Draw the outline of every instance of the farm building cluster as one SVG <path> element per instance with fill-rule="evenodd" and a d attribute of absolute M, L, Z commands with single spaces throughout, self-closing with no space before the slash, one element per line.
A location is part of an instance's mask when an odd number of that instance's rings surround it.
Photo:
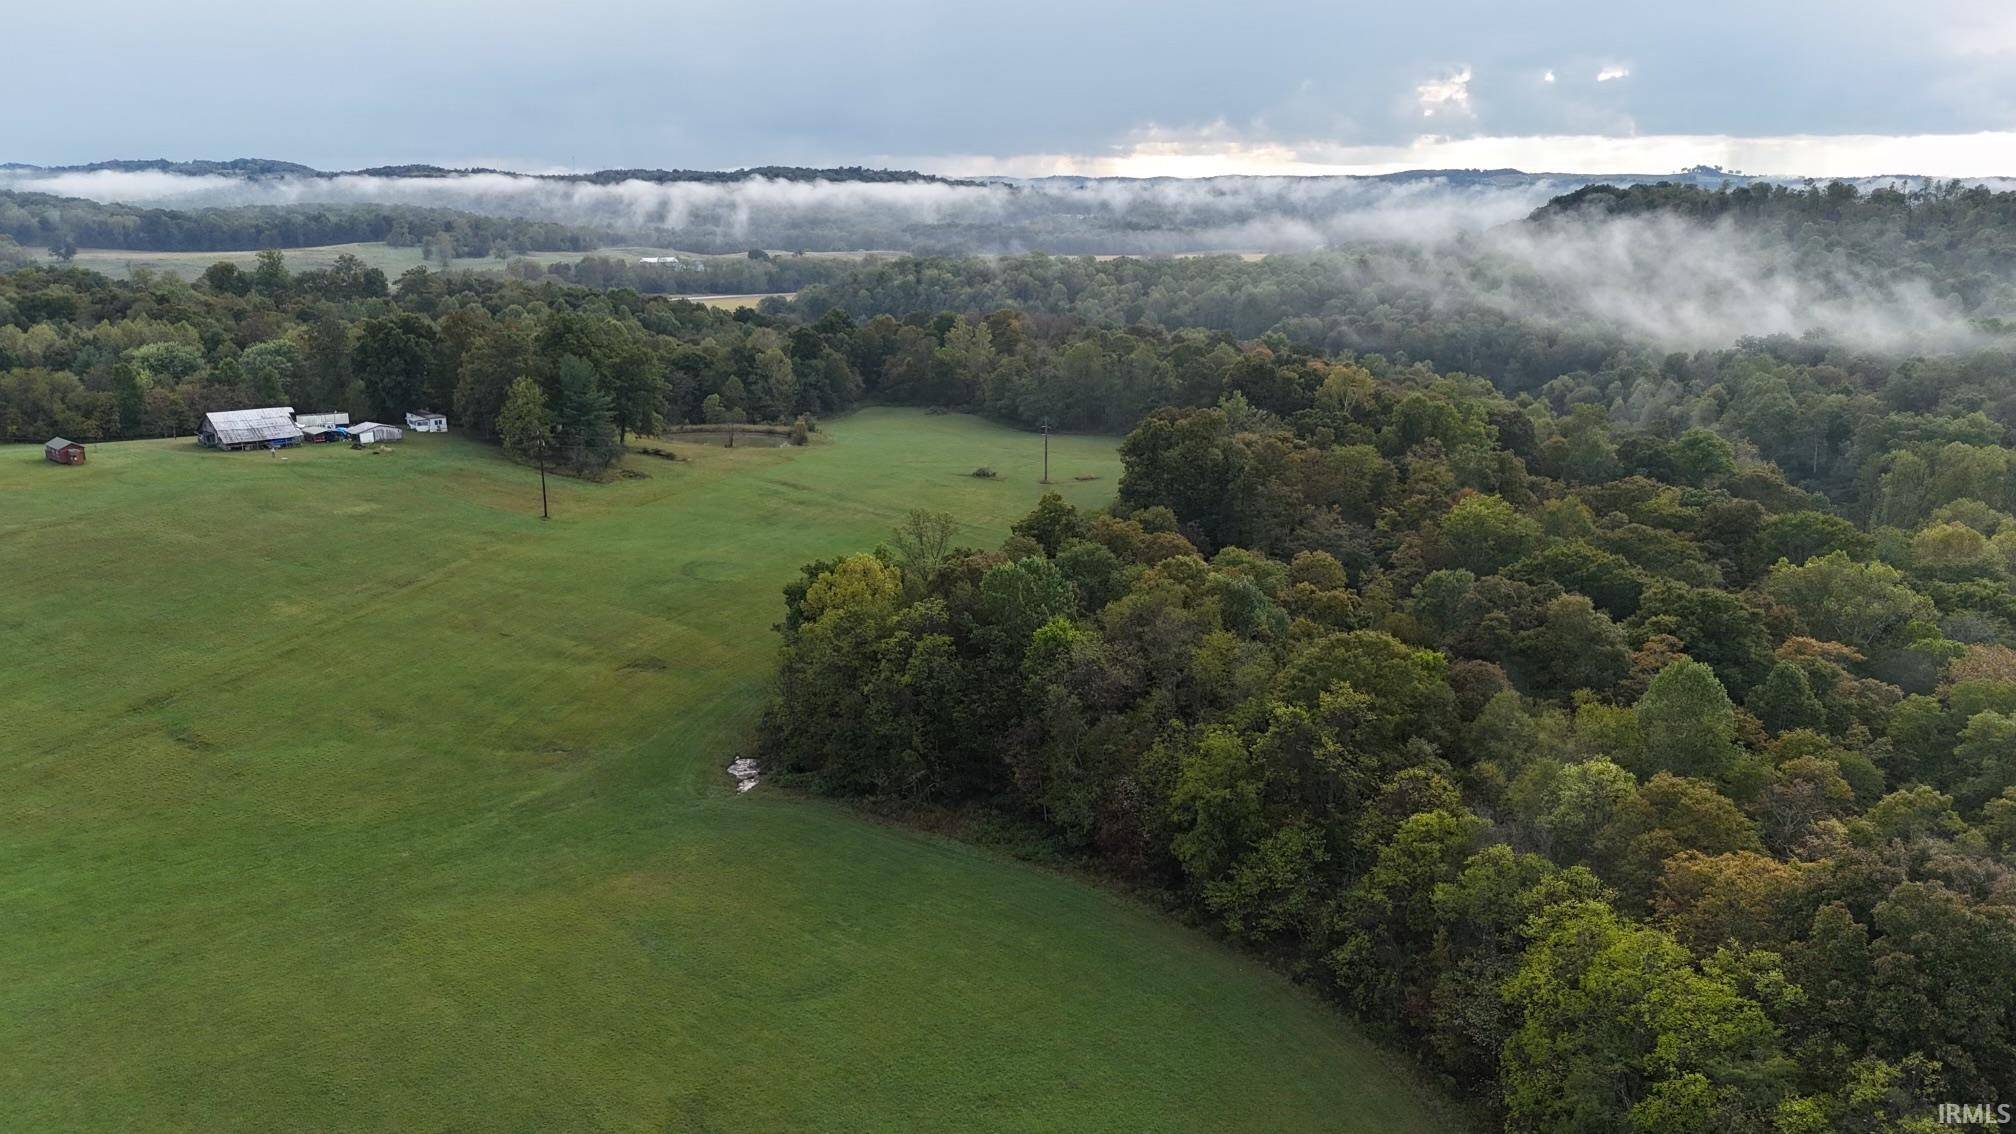
<path fill-rule="evenodd" d="M 349 442 L 358 446 L 400 441 L 408 429 L 418 432 L 444 433 L 449 430 L 446 416 L 429 410 L 416 410 L 405 414 L 405 427 L 369 421 L 352 423 L 347 413 L 296 413 L 292 407 L 268 407 L 207 413 L 196 434 L 200 445 L 227 450 L 276 449 L 303 443 Z"/>

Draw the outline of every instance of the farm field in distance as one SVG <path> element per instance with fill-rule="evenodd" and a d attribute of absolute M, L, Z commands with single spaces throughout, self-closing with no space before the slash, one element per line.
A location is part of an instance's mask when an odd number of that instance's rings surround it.
<path fill-rule="evenodd" d="M 725 774 L 766 694 L 784 586 L 805 560 L 869 549 L 913 506 L 954 511 L 969 543 L 992 545 L 1037 501 L 1038 440 L 970 417 L 871 409 L 828 423 L 809 449 L 681 447 L 684 462 L 628 457 L 638 477 L 600 486 L 553 478 L 553 521 L 539 521 L 537 476 L 466 437 L 413 435 L 385 452 L 309 446 L 286 455 L 209 453 L 187 440 L 92 445 L 86 467 L 51 466 L 34 446 L 0 446 L 0 639 L 9 646 L 0 706 L 0 1128 L 30 1130 L 1308 1130 L 1402 1133 L 1450 1127 L 1406 1073 L 1334 1012 L 1259 965 L 1130 900 L 1072 878 L 766 788 L 738 796 Z M 1053 437 L 1055 488 L 1083 507 L 1107 502 L 1121 470 L 1113 438 Z"/>
<path fill-rule="evenodd" d="M 778 293 L 756 293 L 713 295 L 690 295 L 681 297 L 702 305 L 722 310 L 733 310 L 746 307 L 754 307 L 763 299 L 774 296 L 786 299 L 795 298 L 797 292 L 780 292 Z"/>
<path fill-rule="evenodd" d="M 151 251 L 111 248 L 79 248 L 72 264 L 118 279 L 130 278 L 135 269 L 149 269 L 193 281 L 212 265 L 223 260 L 249 271 L 256 263 L 257 251 Z M 418 246 L 396 247 L 375 241 L 282 248 L 290 271 L 326 269 L 341 255 L 352 255 L 394 280 L 403 272 L 416 266 L 436 267 Z M 538 251 L 512 255 L 511 260 L 528 259 L 540 264 L 575 263 L 587 256 L 602 256 L 633 261 L 645 256 L 675 255 L 706 260 L 733 260 L 743 258 L 743 253 L 711 255 L 664 248 L 625 245 L 599 248 L 591 252 L 563 251 Z M 457 258 L 451 263 L 454 271 L 501 272 L 510 261 L 490 257 Z M 862 259 L 895 255 L 881 252 L 850 252 L 846 253 L 806 253 L 807 257 L 825 259 Z M 707 299 L 750 301 L 737 306 L 751 306 L 763 294 L 711 296 Z M 774 256 L 791 254 L 773 249 Z"/>
<path fill-rule="evenodd" d="M 256 263 L 257 251 L 146 251 L 111 248 L 79 248 L 73 265 L 97 271 L 114 278 L 128 278 L 137 267 L 167 273 L 192 281 L 213 264 L 223 260 L 248 270 Z M 383 271 L 390 280 L 414 266 L 429 266 L 420 247 L 392 247 L 379 241 L 281 249 L 291 271 L 327 269 L 340 255 L 349 254 Z M 456 270 L 501 271 L 507 262 L 487 257 L 457 258 L 453 263 Z M 589 252 L 534 252 L 523 255 L 542 264 L 577 261 Z"/>

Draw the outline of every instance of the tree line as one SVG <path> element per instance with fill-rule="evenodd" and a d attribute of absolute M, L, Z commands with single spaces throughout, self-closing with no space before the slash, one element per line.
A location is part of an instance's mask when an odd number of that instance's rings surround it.
<path fill-rule="evenodd" d="M 318 204 L 167 209 L 16 191 L 0 191 L 0 235 L 29 250 L 93 247 L 147 251 L 241 251 L 383 241 L 394 246 L 418 246 L 446 241 L 453 255 L 467 257 L 535 251 L 588 251 L 621 241 L 619 234 L 555 222 L 413 206 Z"/>
<path fill-rule="evenodd" d="M 2011 646 L 2014 520 L 1983 500 L 1953 500 L 1904 528 L 1861 526 L 1712 431 L 1620 436 L 1599 420 L 1510 403 L 1479 382 L 1418 375 L 1327 380 L 1318 407 L 1284 421 L 1236 407 L 1157 410 L 1127 436 L 1118 503 L 1091 515 L 1047 495 L 997 550 L 956 546 L 957 518 L 916 513 L 875 551 L 811 563 L 786 591 L 779 682 L 760 729 L 764 766 L 820 791 L 962 810 L 1139 887 L 1283 967 L 1405 1043 L 1515 1131 L 1898 1131 L 1931 1129 L 1939 1101 L 2016 1099 L 2016 651 Z"/>
<path fill-rule="evenodd" d="M 602 380 L 632 388 L 624 434 L 646 421 L 783 420 L 842 409 L 862 398 L 973 409 L 1018 425 L 1121 432 L 1160 405 L 1210 405 L 1236 394 L 1248 408 L 1286 419 L 1315 410 L 1335 372 L 1405 383 L 1437 370 L 1402 349 L 1389 354 L 1328 351 L 1278 327 L 1251 342 L 1223 328 L 1169 330 L 1156 321 L 1114 324 L 1096 303 L 1062 315 L 1016 303 L 974 315 L 957 309 L 967 301 L 927 288 L 919 301 L 944 300 L 956 309 L 858 318 L 820 302 L 726 317 L 622 286 L 642 282 L 619 262 L 592 258 L 580 267 L 488 277 L 423 270 L 393 282 L 351 257 L 321 271 L 291 272 L 277 253 L 249 271 L 219 264 L 190 286 L 156 276 L 124 284 L 44 265 L 0 278 L 1 429 L 18 441 L 51 431 L 87 439 L 186 433 L 199 413 L 272 393 L 274 381 L 243 382 L 234 368 L 243 351 L 313 353 L 313 367 L 282 366 L 277 387 L 295 404 L 373 411 L 364 382 L 392 382 L 388 395 L 417 395 L 487 433 L 510 377 L 463 381 L 465 326 L 509 326 L 522 335 L 560 311 L 623 324 L 625 337 L 650 344 L 623 378 L 605 359 Z M 2016 405 L 2004 377 L 2016 361 L 2005 348 L 1911 358 L 1847 350 L 1817 342 L 1770 341 L 1693 354 L 1619 350 L 1528 383 L 1489 373 L 1499 390 L 1546 406 L 1550 414 L 1657 436 L 1705 427 L 1770 459 L 1796 488 L 1825 495 L 1852 517 L 1900 527 L 1964 497 L 2016 511 L 2016 493 L 2001 482 Z M 428 378 L 395 378 L 344 361 L 366 323 L 397 311 L 451 330 L 441 356 L 407 369 Z M 841 267 L 813 257 L 739 258 L 715 263 L 749 267 L 731 282 L 773 287 L 800 272 L 850 272 L 848 288 L 891 275 L 935 279 L 932 260 Z M 1026 266 L 1071 278 L 1117 278 L 1155 267 L 1037 259 L 961 269 L 1010 282 Z M 1217 267 L 1183 260 L 1172 270 L 1207 278 Z"/>

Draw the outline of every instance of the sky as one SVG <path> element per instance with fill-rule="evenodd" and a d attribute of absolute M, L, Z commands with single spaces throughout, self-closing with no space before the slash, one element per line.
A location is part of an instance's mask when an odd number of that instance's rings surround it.
<path fill-rule="evenodd" d="M 935 0 L 708 2 L 477 0 L 68 0 L 21 6 L 8 17 L 10 87 L 41 94 L 0 104 L 0 161 L 60 164 L 120 158 L 280 158 L 331 169 L 416 161 L 527 170 L 870 164 L 958 175 L 1324 173 L 1511 166 L 1549 172 L 1664 172 L 1703 163 L 1764 175 L 2016 175 L 2016 0 L 1710 0 L 1650 5 L 1572 0 L 1383 0 L 1379 3 L 1033 0 L 1011 5 Z"/>

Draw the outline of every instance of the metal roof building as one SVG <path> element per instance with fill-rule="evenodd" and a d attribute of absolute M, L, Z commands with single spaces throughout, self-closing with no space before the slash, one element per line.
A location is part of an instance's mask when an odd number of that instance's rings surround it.
<path fill-rule="evenodd" d="M 391 425 L 372 422 L 363 422 L 350 426 L 350 435 L 354 442 L 367 445 L 380 442 L 397 441 L 403 439 L 403 430 Z"/>
<path fill-rule="evenodd" d="M 305 430 L 311 427 L 346 426 L 350 425 L 350 418 L 347 412 L 336 412 L 332 413 L 300 414 L 295 416 L 295 423 Z"/>
<path fill-rule="evenodd" d="M 294 423 L 292 407 L 268 407 L 248 410 L 214 412 L 206 414 L 197 434 L 199 444 L 226 449 L 238 449 L 298 443 L 302 437 L 302 430 Z"/>

